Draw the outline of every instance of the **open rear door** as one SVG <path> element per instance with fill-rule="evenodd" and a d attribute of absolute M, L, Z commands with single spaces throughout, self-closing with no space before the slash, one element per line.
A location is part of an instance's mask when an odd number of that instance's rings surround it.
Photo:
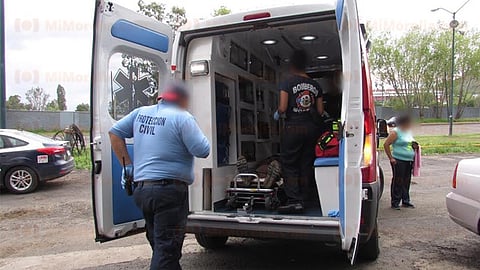
<path fill-rule="evenodd" d="M 342 122 L 343 126 L 340 147 L 339 180 L 339 199 L 340 217 L 342 240 L 342 249 L 348 252 L 349 260 L 353 264 L 357 254 L 358 240 L 360 224 L 362 196 L 361 197 L 362 183 L 361 166 L 364 131 L 362 104 L 361 56 L 360 32 L 356 2 L 355 0 L 338 0 L 337 4 L 336 13 L 337 23 L 339 31 L 342 54 L 343 76 L 343 85 Z"/>
<path fill-rule="evenodd" d="M 91 90 L 91 102 L 92 124 L 91 128 L 92 158 L 94 165 L 92 180 L 94 215 L 97 241 L 106 241 L 142 231 L 144 224 L 141 211 L 134 205 L 132 197 L 127 196 L 125 191 L 121 187 L 121 180 L 122 164 L 116 159 L 111 148 L 108 132 L 113 124 L 137 107 L 156 103 L 159 88 L 170 74 L 169 69 L 171 58 L 172 37 L 173 33 L 169 26 L 112 3 L 104 1 L 96 1 L 94 25 L 94 35 Z M 128 140 L 127 145 L 129 152 L 133 156 L 133 140 Z"/>

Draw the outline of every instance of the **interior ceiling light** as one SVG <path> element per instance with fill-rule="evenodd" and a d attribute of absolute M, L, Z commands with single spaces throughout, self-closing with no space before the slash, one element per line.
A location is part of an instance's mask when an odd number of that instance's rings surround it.
<path fill-rule="evenodd" d="M 265 45 L 273 45 L 277 43 L 277 40 L 272 39 L 268 39 L 261 42 Z"/>
<path fill-rule="evenodd" d="M 324 60 L 328 58 L 328 56 L 324 55 L 320 55 L 316 57 L 318 60 Z"/>
<path fill-rule="evenodd" d="M 303 35 L 305 36 L 301 36 L 300 39 L 304 41 L 312 41 L 317 39 L 317 37 L 313 35 Z"/>

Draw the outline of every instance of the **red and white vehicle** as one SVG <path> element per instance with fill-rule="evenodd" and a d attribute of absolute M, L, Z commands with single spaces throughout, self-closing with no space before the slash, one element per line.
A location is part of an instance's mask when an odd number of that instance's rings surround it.
<path fill-rule="evenodd" d="M 452 184 L 452 190 L 446 197 L 446 203 L 449 214 L 453 221 L 473 232 L 480 235 L 480 158 L 476 158 L 474 159 L 464 159 L 458 163 L 454 173 Z"/>
<path fill-rule="evenodd" d="M 377 224 L 378 204 L 382 191 L 382 178 L 376 156 L 377 134 L 374 103 L 367 57 L 367 43 L 365 29 L 359 22 L 355 0 L 322 1 L 318 4 L 271 8 L 216 17 L 211 19 L 191 22 L 175 32 L 167 25 L 129 10 L 110 2 L 97 0 L 95 17 L 92 74 L 92 138 L 94 211 L 97 241 L 107 241 L 140 232 L 145 225 L 141 213 L 121 188 L 120 181 L 122 167 L 113 155 L 108 137 L 108 131 L 115 122 L 137 106 L 154 104 L 158 90 L 168 77 L 173 76 L 185 80 L 191 90 L 191 105 L 189 109 L 212 145 L 211 155 L 206 159 L 196 160 L 194 169 L 195 179 L 189 190 L 190 208 L 187 231 L 196 235 L 199 244 L 207 248 L 221 248 L 230 236 L 242 237 L 321 241 L 335 244 L 347 254 L 353 264 L 358 251 L 366 258 L 375 260 L 379 253 L 379 241 Z M 323 86 L 326 110 L 334 117 L 341 120 L 340 137 L 340 153 L 338 157 L 317 159 L 314 165 L 320 206 L 309 208 L 303 214 L 285 215 L 259 208 L 249 212 L 227 209 L 226 204 L 226 191 L 236 174 L 237 156 L 244 155 L 252 168 L 263 160 L 280 153 L 280 126 L 272 117 L 278 106 L 278 83 L 288 77 L 288 58 L 294 49 L 303 49 L 309 55 L 308 74 Z M 128 150 L 132 149 L 133 139 L 127 142 Z"/>

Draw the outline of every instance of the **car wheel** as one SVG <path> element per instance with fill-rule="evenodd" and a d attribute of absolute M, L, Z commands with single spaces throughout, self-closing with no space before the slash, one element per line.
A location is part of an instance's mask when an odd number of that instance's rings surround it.
<path fill-rule="evenodd" d="M 6 175 L 5 180 L 5 185 L 7 189 L 11 192 L 15 194 L 24 194 L 32 192 L 37 188 L 39 182 L 37 174 L 31 168 L 23 166 L 18 166 L 20 167 L 15 167 L 9 170 Z"/>
<path fill-rule="evenodd" d="M 229 237 L 225 236 L 208 236 L 204 234 L 195 234 L 195 237 L 199 245 L 207 249 L 213 249 L 211 250 L 219 249 L 224 247 Z"/>
<path fill-rule="evenodd" d="M 380 166 L 379 168 L 379 172 L 380 188 L 380 194 L 379 199 L 382 198 L 382 194 L 383 196 L 385 182 L 384 177 L 384 173 L 382 168 Z"/>
<path fill-rule="evenodd" d="M 373 261 L 377 259 L 380 253 L 379 235 L 378 230 L 378 224 L 376 224 L 373 232 L 370 238 L 367 242 L 360 246 L 359 255 L 361 259 L 369 261 Z"/>

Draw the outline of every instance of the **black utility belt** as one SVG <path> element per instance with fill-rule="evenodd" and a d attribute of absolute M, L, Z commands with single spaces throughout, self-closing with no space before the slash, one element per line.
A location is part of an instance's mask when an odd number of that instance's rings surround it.
<path fill-rule="evenodd" d="M 135 186 L 137 187 L 150 186 L 157 186 L 157 185 L 161 186 L 174 185 L 172 184 L 179 185 L 186 185 L 188 184 L 183 181 L 172 179 L 163 179 L 159 180 L 148 180 L 135 182 Z"/>

